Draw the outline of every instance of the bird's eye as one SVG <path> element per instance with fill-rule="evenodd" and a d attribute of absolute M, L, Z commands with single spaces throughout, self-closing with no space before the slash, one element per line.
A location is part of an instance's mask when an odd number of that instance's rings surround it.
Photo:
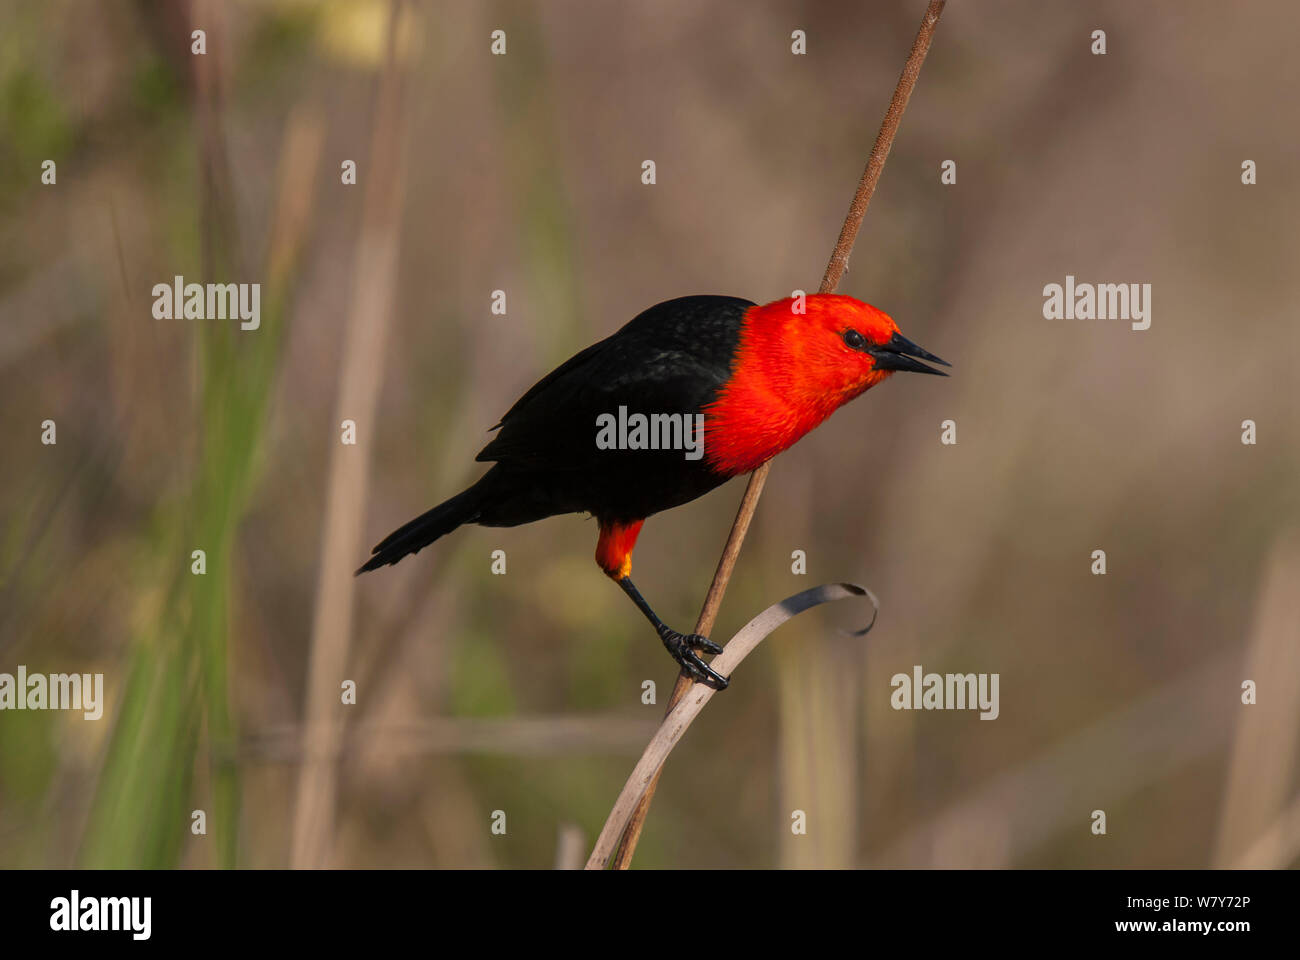
<path fill-rule="evenodd" d="M 843 339 L 847 346 L 855 350 L 862 350 L 866 345 L 866 339 L 861 333 L 854 329 L 848 329 L 843 334 Z"/>

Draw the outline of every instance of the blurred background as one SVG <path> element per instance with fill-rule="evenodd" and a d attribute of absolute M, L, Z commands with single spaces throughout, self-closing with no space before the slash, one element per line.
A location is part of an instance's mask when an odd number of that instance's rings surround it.
<path fill-rule="evenodd" d="M 382 535 L 476 479 L 487 428 L 544 372 L 661 299 L 700 292 L 767 301 L 817 287 L 925 3 L 751 3 L 161 2 L 23 1 L 0 9 L 0 671 L 104 673 L 104 719 L 51 711 L 0 712 L 0 866 L 545 867 L 582 861 L 665 705 L 676 671 L 638 613 L 593 565 L 595 522 L 574 515 L 508 531 L 468 527 L 398 566 L 354 580 L 350 574 Z M 826 580 L 867 584 L 882 601 L 877 628 L 864 640 L 844 637 L 869 611 L 841 603 L 796 618 L 751 655 L 671 756 L 636 857 L 636 867 L 1287 867 L 1300 861 L 1300 542 L 1296 387 L 1300 149 L 1293 120 L 1300 8 L 1275 2 L 1003 3 L 949 4 L 840 289 L 890 311 L 907 335 L 955 364 L 951 379 L 898 377 L 842 411 L 776 463 L 713 635 L 724 640 L 767 604 Z M 670 624 L 694 622 L 744 487 L 739 480 L 648 525 L 637 550 L 638 582 Z M 1153 284 L 1151 329 L 1135 333 L 1124 320 L 1043 320 L 1043 288 L 1070 273 L 1081 281 Z M 1000 717 L 890 709 L 891 676 L 925 671 L 1000 673 Z M 152 287 L 180 274 L 192 282 L 261 282 L 261 329 L 240 332 L 237 321 L 154 319 Z M 340 444 L 341 420 L 357 422 L 357 445 Z M 1257 163 L 1258 185 L 1241 184 L 1242 161 Z M 806 811 L 808 834 L 791 835 L 793 810 Z M 1107 31 L 1107 55 L 1091 54 L 1094 29 Z M 957 184 L 940 184 L 942 161 L 956 161 Z M 45 419 L 57 422 L 57 445 L 39 442 Z M 792 30 L 806 31 L 807 54 L 791 54 Z M 490 54 L 492 30 L 505 31 L 506 55 Z M 492 551 L 506 551 L 507 574 L 491 574 Z"/>

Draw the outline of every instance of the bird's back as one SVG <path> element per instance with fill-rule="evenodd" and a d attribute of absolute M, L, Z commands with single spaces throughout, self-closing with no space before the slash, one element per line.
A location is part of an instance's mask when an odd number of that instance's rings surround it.
<path fill-rule="evenodd" d="M 725 480 L 709 472 L 705 458 L 688 459 L 682 449 L 656 450 L 601 449 L 597 444 L 598 417 L 640 414 L 680 415 L 689 425 L 729 380 L 745 313 L 755 304 L 745 299 L 717 296 L 692 296 L 670 300 L 647 309 L 614 334 L 575 355 L 528 390 L 501 419 L 497 436 L 477 455 L 479 461 L 497 461 L 500 470 L 548 488 L 554 477 L 557 512 L 590 511 L 598 515 L 634 519 L 693 499 Z"/>

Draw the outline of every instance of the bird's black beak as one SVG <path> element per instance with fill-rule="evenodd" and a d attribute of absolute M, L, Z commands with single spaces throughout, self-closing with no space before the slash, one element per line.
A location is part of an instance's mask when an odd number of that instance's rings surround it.
<path fill-rule="evenodd" d="M 950 364 L 925 350 L 896 332 L 884 346 L 870 348 L 869 352 L 873 356 L 875 369 L 891 371 L 904 371 L 946 376 L 944 372 L 932 368 L 912 358 L 919 358 L 946 366 Z"/>

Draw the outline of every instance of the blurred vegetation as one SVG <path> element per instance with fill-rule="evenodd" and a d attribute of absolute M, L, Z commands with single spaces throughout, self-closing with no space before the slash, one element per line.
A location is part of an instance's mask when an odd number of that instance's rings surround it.
<path fill-rule="evenodd" d="M 949 382 L 891 382 L 858 401 L 777 462 L 716 631 L 723 639 L 764 605 L 818 581 L 854 579 L 882 598 L 880 623 L 865 642 L 842 639 L 843 611 L 808 615 L 773 636 L 673 753 L 637 856 L 637 866 L 1119 866 L 1296 865 L 1298 852 L 1270 828 L 1296 800 L 1300 618 L 1293 599 L 1300 434 L 1290 367 L 1297 352 L 1294 216 L 1300 200 L 1290 102 L 1297 9 L 1255 0 L 1229 15 L 1210 6 L 1102 3 L 1060 9 L 1012 1 L 949 6 L 841 290 L 886 308 L 908 334 L 956 364 Z M 288 863 L 327 482 L 364 190 L 339 183 L 340 163 L 354 159 L 364 185 L 389 4 L 372 0 L 211 3 L 23 1 L 0 8 L 0 424 L 12 444 L 0 481 L 0 671 L 105 673 L 105 714 L 0 712 L 0 866 L 275 867 Z M 486 428 L 544 371 L 662 298 L 706 291 L 770 300 L 817 283 L 914 30 L 919 6 L 839 3 L 462 4 L 408 3 L 395 50 L 410 92 L 402 122 L 406 177 L 396 305 L 377 422 L 359 426 L 370 478 L 366 544 L 475 479 Z M 633 609 L 591 564 L 595 523 L 573 516 L 513 530 L 466 529 L 394 568 L 358 580 L 348 676 L 359 684 L 340 752 L 332 862 L 342 866 L 549 867 L 566 823 L 593 838 L 663 707 L 640 702 L 644 679 L 670 690 L 672 665 Z M 638 581 L 670 623 L 689 623 L 699 609 L 742 487 L 737 484 L 648 523 L 637 554 Z M 891 710 L 889 678 L 919 663 L 927 670 L 1001 673 L 1001 718 Z M 1064 277 L 1155 284 L 1154 326 L 1041 320 L 1041 288 Z M 150 288 L 173 277 L 263 282 L 262 325 L 153 319 Z M 288 259 L 276 260 L 276 210 L 307 171 L 277 170 L 293 117 L 310 107 L 327 118 L 309 218 Z M 207 87 L 188 45 L 196 22 L 208 29 Z M 1085 52 L 1097 20 L 1113 38 L 1106 58 Z M 1238 705 L 1244 678 L 1260 680 L 1259 708 Z M 1103 842 L 1087 831 L 1098 806 L 1113 826 Z M 791 837 L 789 813 L 809 812 L 810 836 Z M 576 721 L 546 741 L 529 736 L 564 716 Z M 959 444 L 938 444 L 939 422 L 957 420 Z M 488 54 L 490 32 L 507 30 L 508 56 Z M 941 160 L 958 161 L 957 186 L 938 184 Z M 789 55 L 793 28 L 808 31 L 808 55 Z M 1246 157 L 1259 162 L 1259 186 L 1238 182 Z M 1238 442 L 1243 418 L 1260 425 L 1257 446 Z M 1110 572 L 1090 576 L 1090 551 L 1102 547 Z M 38 443 L 44 419 L 58 422 L 57 446 Z M 508 292 L 506 317 L 488 311 L 494 289 Z M 490 574 L 494 549 L 507 550 L 508 575 Z M 507 836 L 487 830 L 495 809 L 508 813 Z M 792 550 L 807 551 L 808 575 L 791 574 Z M 42 161 L 57 162 L 57 186 L 40 184 Z M 640 184 L 644 159 L 656 159 L 658 184 Z M 207 812 L 207 836 L 189 832 L 194 809 Z M 192 550 L 206 551 L 206 575 L 190 573 Z"/>

